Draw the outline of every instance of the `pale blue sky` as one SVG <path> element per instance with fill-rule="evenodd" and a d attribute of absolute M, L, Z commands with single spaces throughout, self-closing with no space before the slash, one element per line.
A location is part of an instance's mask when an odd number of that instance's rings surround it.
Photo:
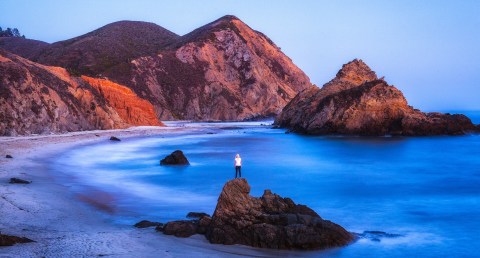
<path fill-rule="evenodd" d="M 424 110 L 444 110 L 480 109 L 480 1 L 313 1 L 240 1 L 232 0 L 210 1 L 130 1 L 114 0 L 52 1 L 0 0 L 0 27 L 16 27 L 29 38 L 52 42 L 66 39 L 83 34 L 109 23 L 120 20 L 136 20 L 153 22 L 181 35 L 227 14 L 236 15 L 251 27 L 266 34 L 318 85 L 322 85 L 333 77 L 342 64 L 356 58 L 361 58 L 380 76 L 385 76 L 386 80 L 403 91 L 410 104 Z"/>

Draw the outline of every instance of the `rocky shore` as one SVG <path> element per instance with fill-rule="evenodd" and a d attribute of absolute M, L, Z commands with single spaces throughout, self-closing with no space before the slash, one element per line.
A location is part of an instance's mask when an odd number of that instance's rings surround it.
<path fill-rule="evenodd" d="M 408 105 L 407 101 L 400 90 L 386 82 L 383 78 L 379 78 L 362 60 L 355 59 L 343 66 L 334 79 L 327 83 L 321 88 L 314 86 L 299 93 L 283 110 L 274 122 L 276 126 L 289 129 L 291 131 L 305 134 L 320 135 L 336 134 L 349 135 L 381 136 L 386 135 L 423 136 L 430 135 L 460 135 L 472 132 L 480 132 L 479 127 L 473 124 L 469 118 L 460 114 L 425 113 Z"/>
<path fill-rule="evenodd" d="M 157 227 L 157 231 L 162 231 L 166 234 L 181 237 L 187 237 L 197 234 L 204 234 L 210 243 L 227 245 L 238 244 L 247 245 L 255 247 L 279 249 L 298 249 L 302 250 L 327 248 L 345 246 L 354 240 L 354 236 L 342 227 L 330 221 L 322 219 L 316 212 L 304 205 L 296 204 L 289 198 L 283 198 L 267 189 L 260 198 L 250 197 L 250 187 L 247 181 L 241 177 L 227 182 L 224 186 L 219 198 L 213 217 L 204 214 L 195 220 L 186 220 L 169 222 L 164 226 Z"/>

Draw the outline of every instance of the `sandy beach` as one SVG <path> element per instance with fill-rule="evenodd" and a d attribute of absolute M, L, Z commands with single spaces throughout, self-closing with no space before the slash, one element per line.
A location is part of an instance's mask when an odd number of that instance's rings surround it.
<path fill-rule="evenodd" d="M 0 247 L 0 257 L 89 257 L 100 256 L 123 257 L 197 257 L 256 256 L 263 257 L 283 255 L 294 256 L 302 256 L 309 253 L 268 250 L 239 246 L 211 245 L 200 235 L 182 239 L 155 232 L 153 228 L 139 229 L 132 226 L 124 226 L 114 225 L 106 221 L 101 211 L 75 198 L 69 191 L 68 187 L 55 183 L 54 176 L 45 166 L 48 161 L 64 150 L 84 144 L 91 144 L 109 140 L 112 135 L 121 138 L 161 135 L 172 135 L 177 133 L 194 132 L 200 128 L 160 127 L 136 127 L 120 130 L 78 132 L 59 135 L 17 137 L 0 137 L 0 215 L 0 231 L 4 234 L 27 237 L 35 241 L 34 243 L 20 244 L 10 247 Z M 32 181 L 31 185 L 9 184 L 9 178 L 16 177 Z M 6 154 L 13 155 L 12 159 L 5 158 Z"/>

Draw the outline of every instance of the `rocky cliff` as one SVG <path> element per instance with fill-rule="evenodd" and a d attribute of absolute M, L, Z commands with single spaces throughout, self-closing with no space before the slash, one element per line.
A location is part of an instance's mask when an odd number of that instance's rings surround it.
<path fill-rule="evenodd" d="M 274 120 L 277 126 L 288 128 L 292 131 L 307 134 L 339 134 L 372 135 L 456 135 L 478 130 L 466 116 L 435 113 L 424 113 L 408 105 L 404 96 L 396 87 L 389 85 L 381 78 L 377 78 L 376 74 L 362 61 L 356 59 L 344 65 L 335 78 L 321 88 L 311 87 L 301 92 L 285 107 L 280 115 Z"/>
<path fill-rule="evenodd" d="M 276 115 L 300 91 L 311 85 L 308 77 L 265 35 L 252 29 L 235 16 L 226 16 L 197 29 L 181 37 L 157 25 L 143 22 L 123 21 L 110 24 L 99 29 L 75 38 L 50 44 L 41 44 L 36 47 L 35 42 L 21 38 L 23 48 L 16 48 L 9 44 L 3 44 L 4 48 L 39 63 L 64 67 L 73 75 L 85 75 L 95 78 L 101 77 L 130 88 L 139 96 L 147 100 L 154 105 L 157 117 L 164 119 L 220 120 L 242 120 Z"/>
<path fill-rule="evenodd" d="M 253 30 L 237 18 L 233 16 L 225 16 L 190 33 L 181 37 L 179 41 L 157 55 L 136 59 L 131 62 L 132 66 L 131 70 L 130 83 L 140 96 L 151 96 L 150 100 L 157 106 L 160 117 L 164 118 L 206 120 L 241 120 L 275 115 L 300 91 L 310 85 L 309 79 L 271 40 L 261 33 Z"/>
<path fill-rule="evenodd" d="M 89 82 L 78 77 L 73 77 L 63 68 L 40 65 L 0 49 L 0 111 L 0 135 L 35 134 L 42 134 L 54 132 L 63 132 L 100 129 L 124 128 L 133 125 L 143 124 L 160 125 L 160 121 L 153 115 L 153 107 L 149 105 L 132 93 L 128 96 L 134 102 L 143 103 L 141 107 L 144 111 L 137 113 L 135 118 L 129 118 L 123 114 L 123 108 L 115 103 L 114 98 L 108 97 L 113 94 L 107 91 L 104 86 L 92 87 Z M 121 101 L 129 101 L 123 95 Z"/>
<path fill-rule="evenodd" d="M 130 88 L 110 81 L 105 79 L 101 79 L 85 76 L 81 76 L 82 79 L 95 89 L 118 114 L 122 120 L 131 125 L 163 126 L 164 124 L 159 121 L 156 116 L 153 105 L 151 103 L 144 99 L 139 98 Z"/>

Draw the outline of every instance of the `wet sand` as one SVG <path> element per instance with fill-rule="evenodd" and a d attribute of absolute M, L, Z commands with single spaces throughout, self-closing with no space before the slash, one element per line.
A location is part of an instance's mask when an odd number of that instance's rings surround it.
<path fill-rule="evenodd" d="M 90 144 L 109 141 L 110 135 L 121 138 L 161 135 L 166 136 L 181 133 L 198 133 L 206 129 L 191 127 L 137 127 L 119 130 L 78 132 L 59 135 L 16 137 L 0 137 L 0 233 L 27 237 L 37 242 L 20 244 L 10 247 L 0 247 L 0 257 L 90 257 L 99 256 L 122 257 L 222 257 L 243 256 L 266 257 L 289 256 L 318 256 L 319 252 L 294 252 L 259 249 L 237 245 L 233 246 L 213 245 L 208 243 L 202 235 L 196 235 L 185 239 L 168 236 L 155 232 L 153 228 L 137 229 L 132 226 L 123 226 L 110 223 L 103 214 L 108 211 L 108 207 L 104 207 L 102 201 L 95 203 L 88 199 L 81 201 L 82 197 L 74 196 L 69 191 L 68 187 L 55 182 L 53 173 L 47 169 L 46 162 L 62 151 L 84 144 Z M 32 181 L 32 184 L 23 185 L 7 183 L 12 176 Z M 12 159 L 4 158 L 8 154 L 13 155 Z"/>

